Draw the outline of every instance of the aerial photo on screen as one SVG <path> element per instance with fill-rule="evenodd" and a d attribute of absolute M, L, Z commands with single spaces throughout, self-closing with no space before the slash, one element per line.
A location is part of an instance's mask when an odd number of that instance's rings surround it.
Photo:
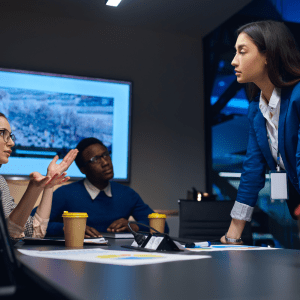
<path fill-rule="evenodd" d="M 52 151 L 63 154 L 61 150 L 67 151 L 68 149 L 75 148 L 79 141 L 86 137 L 95 137 L 101 140 L 108 148 L 112 149 L 113 118 L 114 98 L 110 97 L 105 97 L 81 95 L 53 92 L 31 90 L 20 88 L 14 88 L 0 87 L 0 111 L 4 113 L 8 118 L 13 132 L 17 138 L 15 149 L 13 156 L 18 156 L 24 152 L 41 157 L 39 152 Z"/>

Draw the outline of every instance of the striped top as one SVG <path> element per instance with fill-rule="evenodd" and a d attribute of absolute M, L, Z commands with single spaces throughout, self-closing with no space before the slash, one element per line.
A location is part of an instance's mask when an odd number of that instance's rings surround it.
<path fill-rule="evenodd" d="M 0 189 L 3 209 L 10 237 L 13 239 L 20 239 L 26 237 L 37 237 L 42 238 L 45 236 L 48 223 L 49 219 L 41 219 L 37 213 L 33 216 L 29 216 L 27 221 L 24 227 L 22 227 L 12 222 L 9 218 L 10 213 L 14 210 L 17 205 L 11 195 L 6 181 L 3 176 L 0 175 Z"/>

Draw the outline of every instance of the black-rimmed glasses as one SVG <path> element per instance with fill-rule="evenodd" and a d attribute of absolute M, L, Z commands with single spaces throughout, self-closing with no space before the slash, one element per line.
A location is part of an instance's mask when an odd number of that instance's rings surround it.
<path fill-rule="evenodd" d="M 110 154 L 112 153 L 109 151 L 104 152 L 102 155 L 95 156 L 93 157 L 83 165 L 86 165 L 90 163 L 92 164 L 96 164 L 100 162 L 101 162 L 102 157 L 106 161 L 111 159 Z"/>
<path fill-rule="evenodd" d="M 15 143 L 16 139 L 15 135 L 10 132 L 6 129 L 0 129 L 0 136 L 2 136 L 5 143 L 8 143 L 10 138 L 11 140 L 12 138 L 13 143 L 14 141 Z"/>

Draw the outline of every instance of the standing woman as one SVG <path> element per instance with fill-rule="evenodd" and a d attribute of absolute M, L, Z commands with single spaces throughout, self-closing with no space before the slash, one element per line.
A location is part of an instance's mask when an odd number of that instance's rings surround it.
<path fill-rule="evenodd" d="M 0 175 L 0 195 L 2 202 L 3 209 L 7 224 L 10 237 L 15 241 L 24 237 L 25 236 L 41 238 L 45 236 L 52 204 L 53 187 L 56 185 L 67 181 L 70 177 L 65 177 L 66 173 L 65 172 L 74 160 L 77 154 L 78 150 L 71 150 L 65 157 L 60 164 L 56 164 L 58 157 L 56 155 L 47 168 L 47 175 L 44 176 L 37 172 L 30 173 L 30 180 L 27 188 L 23 196 L 18 204 L 16 204 L 10 194 L 8 186 L 4 178 Z M 0 113 L 0 165 L 8 163 L 9 158 L 12 151 L 11 149 L 14 145 L 15 137 L 11 132 L 11 128 L 4 114 Z M 42 199 L 33 218 L 30 214 L 41 192 L 43 193 Z"/>
<path fill-rule="evenodd" d="M 246 221 L 251 221 L 253 210 L 257 200 L 259 191 L 264 187 L 266 167 L 275 172 L 279 169 L 286 172 L 288 181 L 289 198 L 287 203 L 291 216 L 296 219 L 294 212 L 296 207 L 300 204 L 300 190 L 299 186 L 300 174 L 300 55 L 293 37 L 287 27 L 282 22 L 268 21 L 248 23 L 237 30 L 238 36 L 235 47 L 236 53 L 232 63 L 239 83 L 248 83 L 248 90 L 251 101 L 249 107 L 248 118 L 250 122 L 249 141 L 236 201 L 231 212 L 232 221 L 227 233 L 221 239 L 221 243 L 238 244 L 242 243 L 241 237 Z"/>

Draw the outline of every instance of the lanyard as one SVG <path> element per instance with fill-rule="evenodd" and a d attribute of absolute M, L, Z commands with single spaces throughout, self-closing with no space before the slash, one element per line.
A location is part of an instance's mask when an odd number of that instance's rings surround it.
<path fill-rule="evenodd" d="M 280 163 L 279 165 L 280 161 L 280 158 L 279 149 L 277 149 L 277 164 L 276 168 L 277 172 L 280 172 Z"/>
<path fill-rule="evenodd" d="M 278 127 L 277 129 L 277 156 L 276 163 L 277 163 L 276 167 L 276 171 L 279 172 L 280 172 L 280 157 L 279 148 L 278 133 Z M 269 134 L 268 129 L 267 127 L 266 129 L 267 133 L 267 137 L 270 145 L 271 147 L 276 148 L 272 146 L 272 141 Z"/>
<path fill-rule="evenodd" d="M 277 154 L 276 165 L 277 163 L 276 167 L 276 171 L 279 172 L 280 172 L 280 155 L 279 150 L 279 146 L 277 143 Z M 267 133 L 268 140 L 270 143 L 272 148 L 272 142 L 268 133 L 268 130 Z M 273 148 L 275 148 L 274 146 Z"/>

